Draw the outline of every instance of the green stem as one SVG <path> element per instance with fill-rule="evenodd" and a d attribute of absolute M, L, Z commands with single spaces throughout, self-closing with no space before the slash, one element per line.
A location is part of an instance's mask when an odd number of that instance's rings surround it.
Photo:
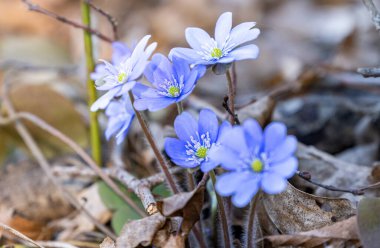
<path fill-rule="evenodd" d="M 84 31 L 84 44 L 86 57 L 87 79 L 88 106 L 90 110 L 91 105 L 95 102 L 97 98 L 97 94 L 96 89 L 94 83 L 90 78 L 90 74 L 94 71 L 95 65 L 93 57 L 93 47 L 91 33 L 85 30 Z M 90 139 L 92 156 L 96 163 L 100 166 L 102 162 L 101 153 L 100 129 L 98 121 L 98 116 L 97 112 L 89 111 L 90 119 Z M 90 6 L 85 2 L 81 2 L 82 21 L 84 25 L 90 27 L 91 25 L 90 10 Z"/>
<path fill-rule="evenodd" d="M 228 100 L 229 108 L 232 114 L 229 116 L 229 120 L 232 125 L 236 124 L 235 123 L 234 119 L 235 113 L 235 104 L 234 106 L 235 98 L 235 86 L 229 68 L 226 72 L 226 75 L 228 83 Z"/>
<path fill-rule="evenodd" d="M 178 102 L 177 103 L 177 107 L 178 115 L 180 115 L 184 110 L 183 106 L 182 101 Z"/>
<path fill-rule="evenodd" d="M 218 204 L 218 208 L 222 225 L 223 234 L 224 238 L 224 244 L 226 248 L 231 247 L 230 234 L 228 227 L 228 223 L 225 206 L 224 205 L 224 201 L 222 197 L 216 193 L 217 200 Z M 214 170 L 211 170 L 209 173 L 213 183 L 215 190 L 216 176 Z"/>

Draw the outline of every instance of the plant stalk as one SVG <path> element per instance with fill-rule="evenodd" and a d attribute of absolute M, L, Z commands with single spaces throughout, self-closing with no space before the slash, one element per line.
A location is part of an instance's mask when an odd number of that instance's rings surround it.
<path fill-rule="evenodd" d="M 231 115 L 229 116 L 229 120 L 232 125 L 234 125 L 235 107 L 235 86 L 229 68 L 226 72 L 226 76 L 228 84 L 228 100 L 229 108 L 231 112 Z"/>
<path fill-rule="evenodd" d="M 94 70 L 95 66 L 93 55 L 93 47 L 91 34 L 88 30 L 84 30 L 84 43 L 86 59 L 86 74 L 87 82 L 88 104 L 89 110 L 91 106 L 97 99 L 97 94 L 95 86 L 93 81 L 91 80 L 90 75 Z M 90 121 L 90 140 L 92 157 L 100 167 L 102 163 L 102 155 L 100 135 L 100 129 L 98 121 L 98 113 L 96 112 L 89 111 Z M 90 6 L 85 2 L 81 2 L 81 7 L 82 21 L 84 25 L 90 27 L 91 25 Z"/>

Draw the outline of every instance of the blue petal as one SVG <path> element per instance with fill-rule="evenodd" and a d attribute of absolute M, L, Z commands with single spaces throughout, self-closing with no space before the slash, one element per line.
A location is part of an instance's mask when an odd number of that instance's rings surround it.
<path fill-rule="evenodd" d="M 252 28 L 254 27 L 256 23 L 254 22 L 246 22 L 238 25 L 231 30 L 230 35 L 230 39 L 228 40 L 227 47 L 228 49 L 232 49 L 243 44 L 253 40 L 257 38 L 260 33 L 260 30 L 256 28 Z"/>
<path fill-rule="evenodd" d="M 241 182 L 245 180 L 249 177 L 249 174 L 245 172 L 228 172 L 219 176 L 215 185 L 215 188 L 218 194 L 222 196 L 229 196 L 233 194 L 240 186 Z"/>
<path fill-rule="evenodd" d="M 191 70 L 193 71 L 197 71 L 197 77 L 196 81 L 197 80 L 202 77 L 203 77 L 206 72 L 207 68 L 205 65 L 195 65 L 193 69 Z"/>
<path fill-rule="evenodd" d="M 218 122 L 216 114 L 212 111 L 208 109 L 202 109 L 199 115 L 198 127 L 198 131 L 200 135 L 205 134 L 208 132 L 210 136 L 212 144 L 216 141 L 218 133 Z"/>
<path fill-rule="evenodd" d="M 258 176 L 253 176 L 246 180 L 239 183 L 239 187 L 236 192 L 232 197 L 232 201 L 233 205 L 237 207 L 242 208 L 248 205 L 251 201 L 254 196 L 258 191 L 259 189 L 260 177 Z"/>
<path fill-rule="evenodd" d="M 193 138 L 197 138 L 198 125 L 194 118 L 188 113 L 184 112 L 175 118 L 174 127 L 177 135 L 181 140 L 185 141 L 190 140 L 191 135 Z"/>
<path fill-rule="evenodd" d="M 144 71 L 146 66 L 148 63 L 148 59 L 151 55 L 155 49 L 157 45 L 157 43 L 152 43 L 147 47 L 146 51 L 141 54 L 140 57 L 134 66 L 131 74 L 128 80 L 135 80 L 141 76 Z"/>
<path fill-rule="evenodd" d="M 236 170 L 241 168 L 240 159 L 239 153 L 229 148 L 222 145 L 218 145 L 220 146 L 214 146 L 209 150 L 208 155 L 209 160 L 217 164 L 220 164 L 224 169 L 231 170 Z"/>
<path fill-rule="evenodd" d="M 196 84 L 196 81 L 198 76 L 198 72 L 193 70 L 192 70 L 188 78 L 185 78 L 184 84 L 184 88 L 183 88 L 181 93 L 189 95 L 187 94 L 191 93 L 194 88 Z"/>
<path fill-rule="evenodd" d="M 194 62 L 203 60 L 201 56 L 196 52 L 198 51 L 188 48 L 174 48 L 170 51 L 169 56 L 169 57 L 171 60 L 174 56 L 182 58 L 188 61 L 189 64 L 193 64 Z"/>
<path fill-rule="evenodd" d="M 166 138 L 164 147 L 166 152 L 171 159 L 176 159 L 185 160 L 189 158 L 189 157 L 186 153 L 186 142 L 183 141 L 175 138 Z"/>
<path fill-rule="evenodd" d="M 249 147 L 250 151 L 254 151 L 257 154 L 260 150 L 263 138 L 262 129 L 259 123 L 254 119 L 247 119 L 243 124 L 244 131 L 247 136 L 246 142 Z"/>
<path fill-rule="evenodd" d="M 151 35 L 147 35 L 142 38 L 133 50 L 130 59 L 133 67 L 137 62 L 138 62 L 139 58 L 143 55 L 144 51 L 149 39 L 150 39 Z"/>
<path fill-rule="evenodd" d="M 135 83 L 137 84 L 133 87 L 132 91 L 135 96 L 137 96 L 137 98 L 158 98 L 163 96 L 158 94 L 156 89 L 153 88 L 140 83 Z"/>
<path fill-rule="evenodd" d="M 116 96 L 120 96 L 125 94 L 129 92 L 136 84 L 138 82 L 134 81 L 130 81 L 126 83 L 125 83 L 121 86 L 121 90 L 118 92 L 117 92 Z"/>
<path fill-rule="evenodd" d="M 150 111 L 154 112 L 165 108 L 176 101 L 176 98 L 172 98 L 164 96 L 159 96 L 161 97 L 154 98 L 150 98 L 146 97 L 144 98 L 136 99 L 134 103 L 134 108 L 135 106 L 136 110 L 140 111 L 148 109 Z"/>
<path fill-rule="evenodd" d="M 223 133 L 228 132 L 228 129 L 229 131 L 232 127 L 233 126 L 229 123 L 231 122 L 225 121 L 223 121 L 219 128 L 218 137 L 218 138 L 217 142 L 220 143 L 220 139 L 223 135 Z"/>
<path fill-rule="evenodd" d="M 185 80 L 189 75 L 190 73 L 190 69 L 189 64 L 185 59 L 174 56 L 172 59 L 173 63 L 173 70 L 175 75 L 174 75 L 177 79 L 178 81 L 182 76 Z"/>
<path fill-rule="evenodd" d="M 215 39 L 219 48 L 223 48 L 224 45 L 226 41 L 229 36 L 231 30 L 232 24 L 232 13 L 230 12 L 226 12 L 222 14 L 217 21 L 215 29 Z"/>
<path fill-rule="evenodd" d="M 122 112 L 123 104 L 120 103 L 122 102 L 117 101 L 114 101 L 110 102 L 106 109 L 105 113 L 108 117 L 115 116 L 121 113 Z"/>
<path fill-rule="evenodd" d="M 93 112 L 97 111 L 97 110 L 106 108 L 110 102 L 120 90 L 122 88 L 118 87 L 115 87 L 96 100 L 92 105 L 90 110 Z"/>
<path fill-rule="evenodd" d="M 130 126 L 134 117 L 134 115 L 132 116 L 126 116 L 128 117 L 124 120 L 124 124 L 122 128 L 118 133 L 116 136 L 116 140 L 117 144 L 121 144 L 122 142 L 125 138 L 128 132 Z"/>
<path fill-rule="evenodd" d="M 248 155 L 250 151 L 249 150 L 246 141 L 244 130 L 241 126 L 233 126 L 232 128 L 222 133 L 220 137 L 219 136 L 219 141 L 221 145 L 225 146 L 238 153 L 242 156 L 244 157 Z"/>
<path fill-rule="evenodd" d="M 286 126 L 282 123 L 276 122 L 272 122 L 265 128 L 264 132 L 264 136 L 265 146 L 264 148 L 265 152 L 270 152 L 277 148 L 277 146 L 281 145 L 284 140 L 285 140 L 287 132 Z"/>
<path fill-rule="evenodd" d="M 288 136 L 287 136 L 283 142 L 276 147 L 273 151 L 269 153 L 268 158 L 270 161 L 276 163 L 276 162 L 280 162 L 285 159 L 286 159 L 294 154 L 297 148 L 297 140 L 294 136 L 290 135 Z"/>
<path fill-rule="evenodd" d="M 277 194 L 283 192 L 286 188 L 288 183 L 286 179 L 279 175 L 275 173 L 264 173 L 262 177 L 261 186 L 264 192 L 268 194 Z"/>
<path fill-rule="evenodd" d="M 285 160 L 277 163 L 271 163 L 269 168 L 268 169 L 269 172 L 272 172 L 277 174 L 280 175 L 285 178 L 289 178 L 293 176 L 296 172 L 298 167 L 298 160 L 294 157 L 290 157 Z"/>
<path fill-rule="evenodd" d="M 223 64 L 227 64 L 232 63 L 235 59 L 236 61 L 235 57 L 229 56 L 225 56 L 227 57 L 222 57 L 221 59 L 217 60 L 217 63 Z M 226 66 L 229 67 L 229 65 Z"/>
<path fill-rule="evenodd" d="M 210 43 L 208 42 L 212 39 L 211 38 L 207 32 L 206 33 L 203 29 L 191 27 L 189 28 L 187 28 L 185 32 L 187 42 L 192 48 L 199 51 L 203 50 L 202 46 L 205 44 Z"/>
<path fill-rule="evenodd" d="M 202 171 L 202 172 L 206 173 L 212 170 L 219 165 L 217 164 L 219 163 L 214 162 L 216 161 L 208 160 L 210 161 L 202 162 L 200 167 Z"/>
<path fill-rule="evenodd" d="M 113 50 L 112 55 L 112 62 L 115 66 L 116 65 L 121 63 L 123 59 L 130 57 L 131 53 L 131 51 L 124 43 L 120 42 L 113 42 L 112 45 Z"/>
<path fill-rule="evenodd" d="M 190 161 L 178 159 L 172 159 L 172 162 L 181 167 L 186 168 L 194 168 L 198 166 L 199 164 L 193 161 Z"/>
<path fill-rule="evenodd" d="M 256 45 L 252 44 L 251 45 L 247 45 L 245 46 L 239 47 L 231 51 L 228 55 L 228 57 L 234 58 L 234 60 L 235 60 L 256 59 L 258 57 L 259 53 L 259 49 Z"/>
<path fill-rule="evenodd" d="M 123 124 L 118 118 L 110 118 L 108 121 L 106 130 L 105 131 L 105 136 L 108 141 L 114 133 L 115 134 L 118 130 L 120 130 Z"/>
<path fill-rule="evenodd" d="M 103 78 L 106 71 L 105 69 L 105 65 L 103 64 L 97 64 L 95 68 L 95 71 L 91 73 L 90 78 L 91 76 L 91 79 L 95 81 L 95 80 L 99 80 L 99 79 Z"/>

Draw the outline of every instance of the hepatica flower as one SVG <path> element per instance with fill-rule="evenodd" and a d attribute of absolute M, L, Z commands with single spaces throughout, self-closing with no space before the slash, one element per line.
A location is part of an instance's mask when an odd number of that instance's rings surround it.
<path fill-rule="evenodd" d="M 219 132 L 219 127 L 217 117 L 211 110 L 203 109 L 200 113 L 198 123 L 189 113 L 184 112 L 175 119 L 174 126 L 178 138 L 167 138 L 165 142 L 165 150 L 166 152 L 173 162 L 179 166 L 186 168 L 193 168 L 199 166 L 203 172 L 207 172 L 217 166 L 217 164 L 209 159 L 208 155 L 209 149 L 216 144 Z M 222 124 L 221 129 L 224 129 L 224 124 Z"/>
<path fill-rule="evenodd" d="M 186 59 L 190 64 L 199 65 L 229 64 L 235 61 L 249 59 L 256 59 L 260 50 L 258 48 L 255 44 L 247 44 L 258 37 L 260 33 L 259 29 L 254 28 L 256 22 L 248 22 L 242 23 L 233 28 L 232 27 L 232 12 L 224 12 L 219 18 L 216 24 L 215 31 L 215 37 L 213 38 L 206 32 L 199 28 L 190 27 L 186 29 L 186 39 L 191 48 L 176 48 L 172 49 L 169 55 L 170 58 L 177 56 Z"/>
<path fill-rule="evenodd" d="M 297 139 L 293 136 L 287 135 L 287 130 L 284 124 L 278 122 L 274 122 L 268 125 L 263 132 L 258 122 L 250 118 L 241 126 L 234 126 L 225 131 L 220 138 L 220 146 L 213 148 L 209 153 L 210 160 L 216 162 L 228 171 L 219 177 L 216 184 L 216 190 L 222 196 L 232 196 L 232 201 L 235 206 L 239 207 L 243 207 L 247 205 L 260 188 L 266 193 L 271 194 L 276 194 L 282 192 L 287 186 L 287 179 L 294 175 L 298 166 L 297 160 L 294 154 L 297 146 Z"/>
<path fill-rule="evenodd" d="M 190 94 L 194 88 L 199 77 L 205 71 L 200 68 L 196 68 L 190 69 L 189 64 L 184 59 L 173 57 L 173 64 L 162 54 L 155 54 L 145 70 L 144 75 L 153 86 L 146 86 L 139 83 L 134 87 L 133 92 L 136 97 L 134 104 L 135 108 L 140 111 L 143 110 L 156 111 L 164 108 L 173 103 L 180 102 Z"/>
<path fill-rule="evenodd" d="M 135 114 L 131 103 L 128 97 L 122 97 L 117 100 L 112 100 L 107 107 L 105 113 L 108 118 L 108 122 L 107 127 L 105 133 L 106 139 L 109 140 L 113 136 L 115 136 L 117 144 L 122 143 L 128 132 L 131 123 L 133 119 Z"/>
<path fill-rule="evenodd" d="M 97 100 L 91 107 L 91 111 L 94 111 L 105 108 L 113 98 L 124 94 L 134 87 L 136 81 L 142 74 L 148 62 L 148 59 L 156 47 L 157 43 L 153 43 L 146 47 L 149 39 L 151 35 L 147 35 L 139 42 L 131 53 L 126 52 L 126 56 L 119 56 L 114 65 L 104 60 L 104 74 L 102 75 L 94 74 L 98 77 L 97 84 L 97 89 L 103 91 L 108 91 L 104 95 Z"/>

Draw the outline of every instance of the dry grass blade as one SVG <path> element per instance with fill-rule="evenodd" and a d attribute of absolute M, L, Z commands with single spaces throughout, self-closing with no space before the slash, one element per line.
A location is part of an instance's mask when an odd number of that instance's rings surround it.
<path fill-rule="evenodd" d="M 31 239 L 24 235 L 18 231 L 4 224 L 0 223 L 0 228 L 12 234 L 17 237 L 34 245 L 37 247 L 42 248 L 44 248 L 44 246 L 42 246 Z"/>

